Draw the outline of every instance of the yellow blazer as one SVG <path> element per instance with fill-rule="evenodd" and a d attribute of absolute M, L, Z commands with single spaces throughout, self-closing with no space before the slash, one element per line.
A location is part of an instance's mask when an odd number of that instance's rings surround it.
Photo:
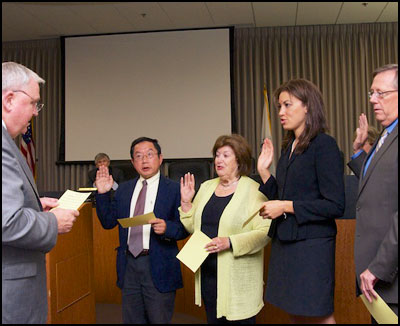
<path fill-rule="evenodd" d="M 264 267 L 263 260 L 263 249 L 270 239 L 267 234 L 271 223 L 270 219 L 264 219 L 257 213 L 247 224 L 243 225 L 252 214 L 256 212 L 267 199 L 258 189 L 260 185 L 249 177 L 242 176 L 239 181 L 235 192 L 231 200 L 224 210 L 219 223 L 218 237 L 230 237 L 233 250 L 226 250 L 218 253 L 217 268 L 217 318 L 225 317 L 229 320 L 239 320 L 249 318 L 257 314 L 264 307 L 263 296 L 263 271 Z M 193 202 L 191 210 L 185 213 L 179 208 L 181 222 L 189 233 L 200 230 L 203 210 L 219 183 L 219 178 L 206 181 L 202 184 Z M 195 304 L 201 307 L 201 268 L 195 273 Z"/>

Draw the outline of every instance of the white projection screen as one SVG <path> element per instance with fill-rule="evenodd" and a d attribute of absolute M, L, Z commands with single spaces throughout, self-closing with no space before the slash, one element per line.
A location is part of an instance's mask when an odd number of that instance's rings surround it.
<path fill-rule="evenodd" d="M 212 157 L 211 151 L 216 138 L 221 135 L 231 133 L 231 81 L 230 32 L 229 28 L 210 29 L 188 30 L 71 37 L 64 37 L 65 99 L 65 161 L 93 161 L 95 155 L 100 152 L 106 152 L 112 160 L 123 160 L 130 159 L 129 151 L 131 142 L 138 137 L 144 136 L 158 139 L 165 159 L 196 158 Z"/>

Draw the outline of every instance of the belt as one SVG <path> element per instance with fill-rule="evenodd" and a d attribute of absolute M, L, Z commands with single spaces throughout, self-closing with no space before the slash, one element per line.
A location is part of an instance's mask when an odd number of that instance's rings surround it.
<path fill-rule="evenodd" d="M 149 255 L 149 249 L 143 249 L 142 251 L 137 257 L 133 256 L 134 255 L 129 251 L 129 247 L 127 250 L 127 254 L 132 256 L 132 257 L 137 258 L 141 256 L 145 256 Z"/>

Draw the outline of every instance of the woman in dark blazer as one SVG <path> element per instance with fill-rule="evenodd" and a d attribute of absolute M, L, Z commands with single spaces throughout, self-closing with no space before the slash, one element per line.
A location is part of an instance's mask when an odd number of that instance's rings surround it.
<path fill-rule="evenodd" d="M 277 167 L 276 178 L 268 171 L 273 159 L 273 145 L 269 139 L 265 139 L 258 161 L 258 171 L 264 183 L 259 190 L 268 197 L 269 201 L 264 203 L 260 214 L 265 218 L 272 219 L 269 235 L 272 239 L 272 246 L 265 297 L 267 301 L 286 311 L 293 323 L 336 323 L 333 314 L 334 306 L 335 247 L 336 229 L 335 218 L 343 215 L 345 203 L 343 175 L 344 165 L 335 139 L 325 133 L 327 126 L 324 111 L 324 106 L 321 93 L 313 83 L 303 79 L 289 81 L 278 88 L 273 97 L 279 109 L 280 122 L 286 133 L 283 141 L 281 155 Z"/>

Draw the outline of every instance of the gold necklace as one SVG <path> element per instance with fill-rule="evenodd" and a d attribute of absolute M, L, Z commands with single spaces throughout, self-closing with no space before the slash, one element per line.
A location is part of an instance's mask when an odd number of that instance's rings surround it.
<path fill-rule="evenodd" d="M 240 178 L 238 178 L 238 179 L 232 182 L 227 185 L 225 185 L 220 182 L 220 185 L 224 188 L 228 188 L 239 181 Z"/>

